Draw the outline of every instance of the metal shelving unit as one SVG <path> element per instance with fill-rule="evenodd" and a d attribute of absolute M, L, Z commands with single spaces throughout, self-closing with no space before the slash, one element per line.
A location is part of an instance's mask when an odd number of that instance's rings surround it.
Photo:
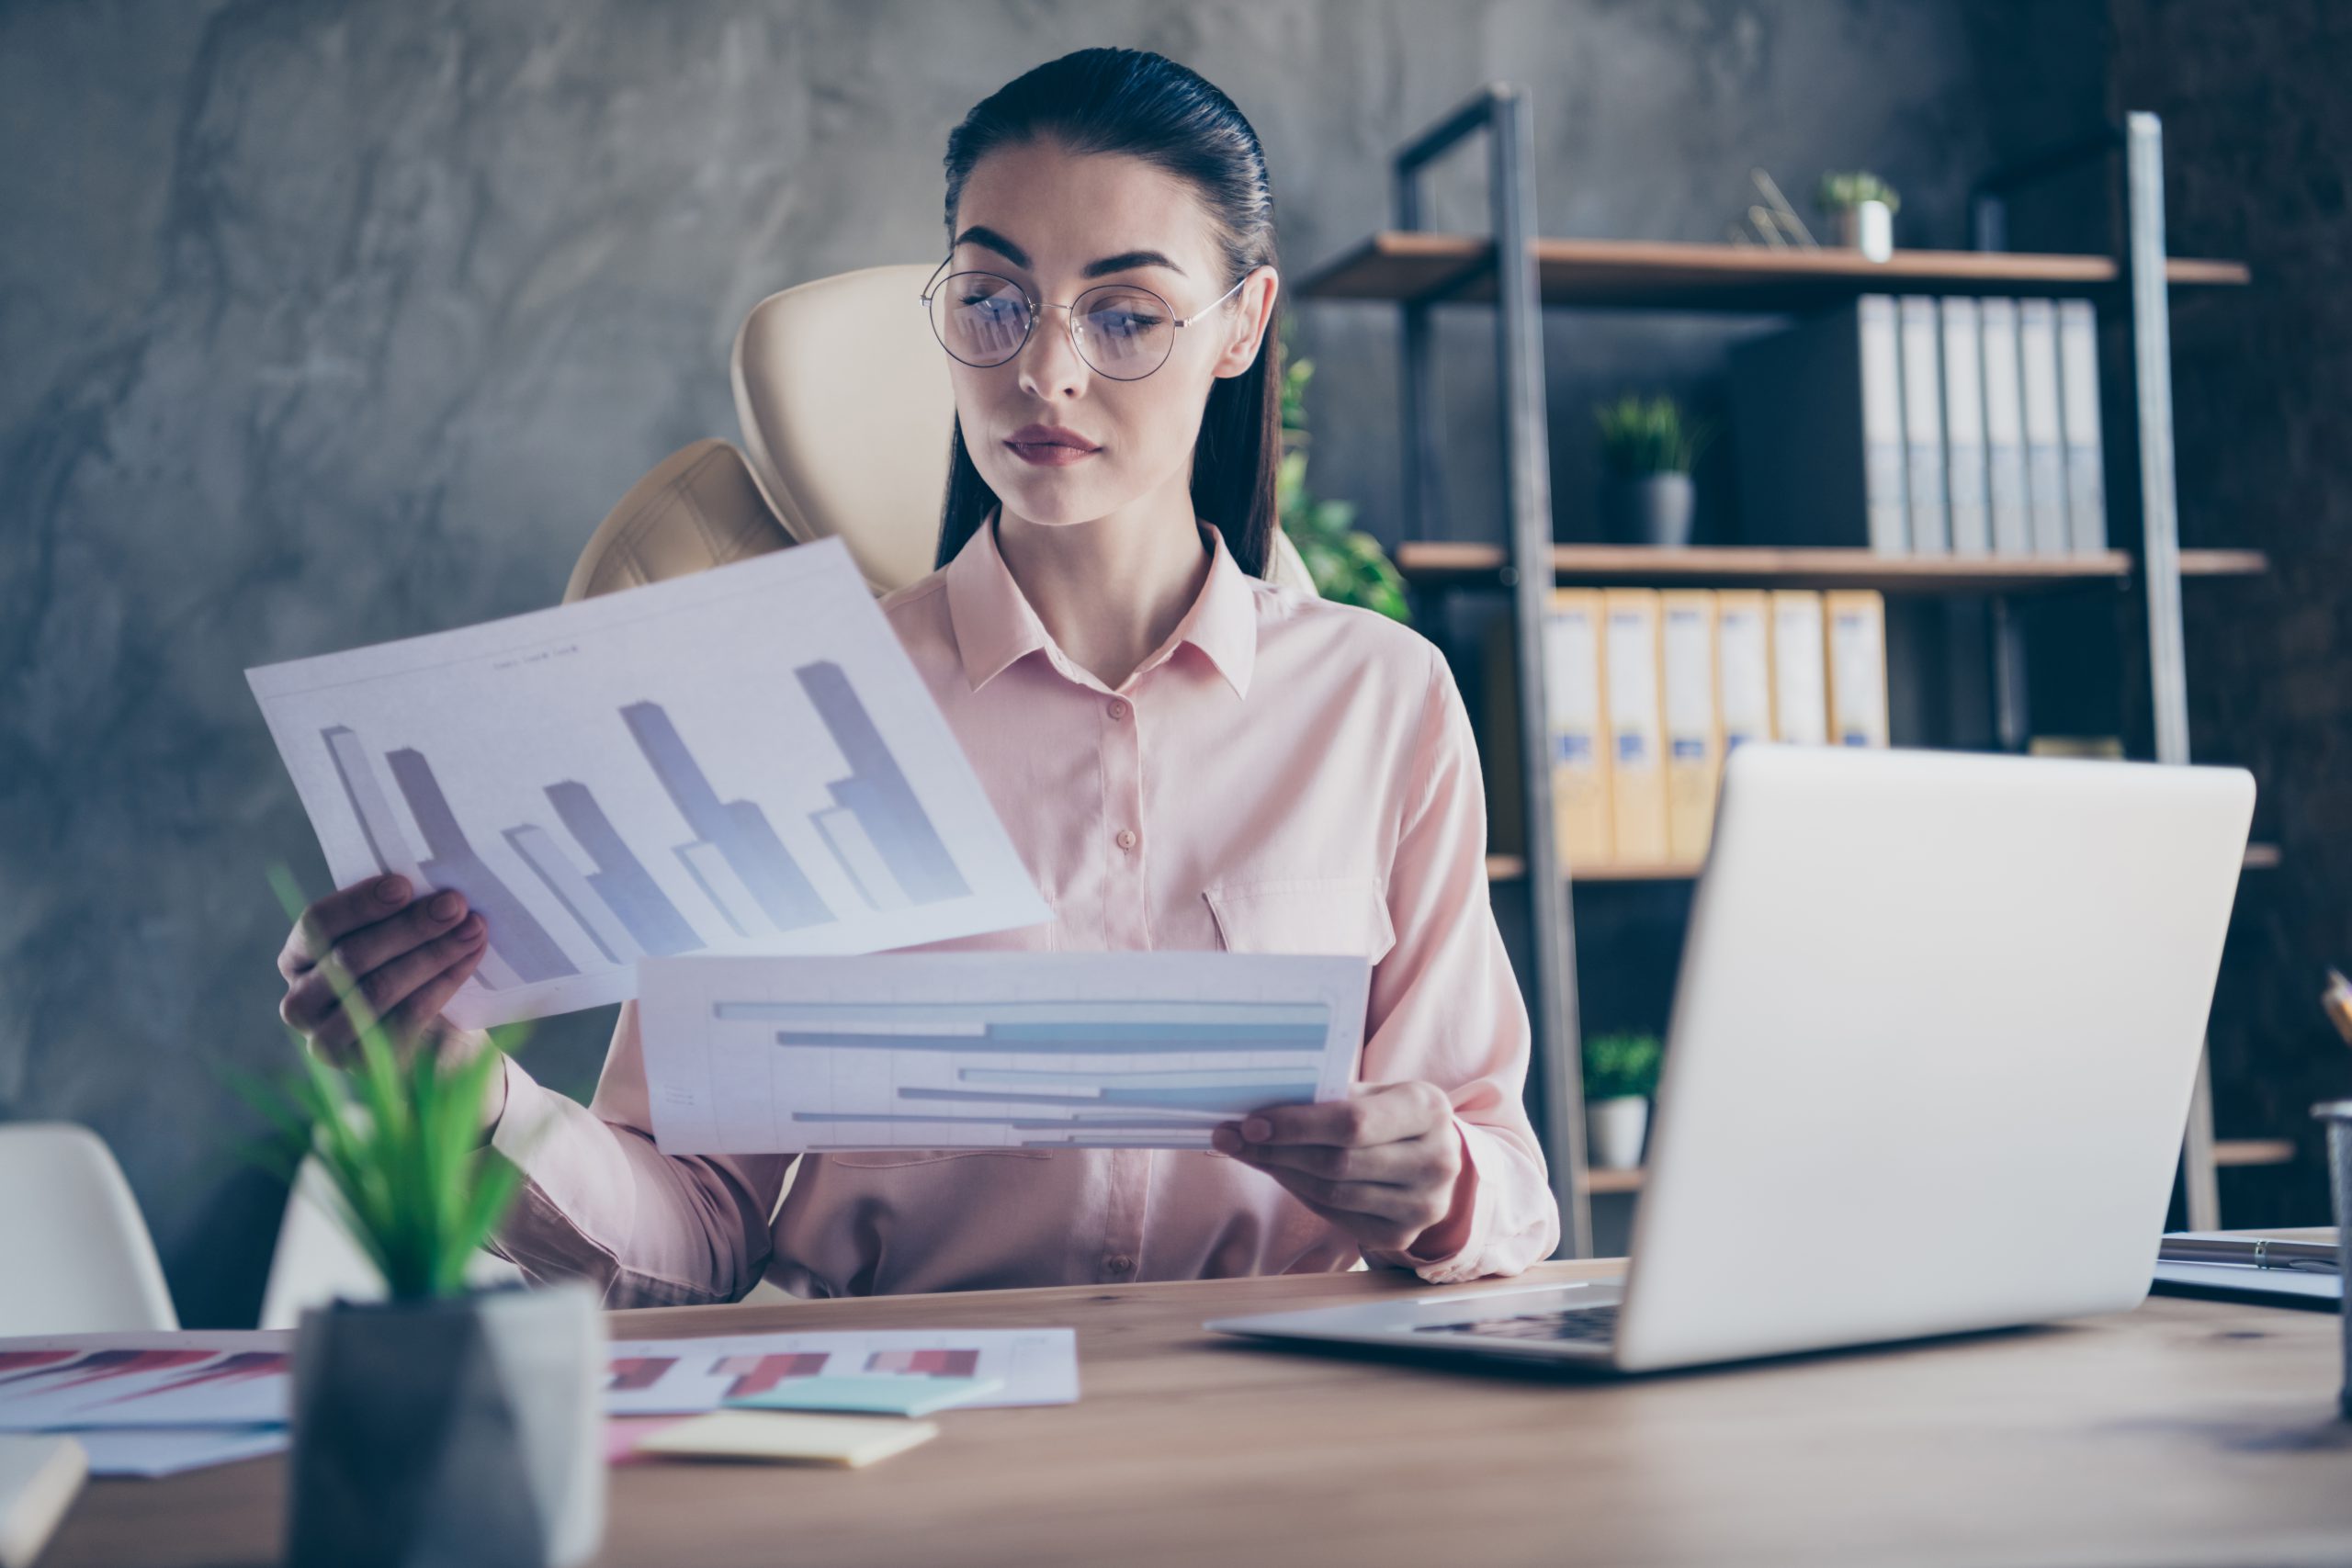
<path fill-rule="evenodd" d="M 2180 586 L 2183 577 L 2230 578 L 2267 570 L 2260 552 L 2179 550 L 2172 467 L 2167 289 L 2245 285 L 2248 270 L 2237 263 L 2164 256 L 2160 132 L 2154 116 L 2133 114 L 2114 134 L 1996 175 L 1978 186 L 1972 213 L 1978 248 L 1968 252 L 1906 251 L 1879 265 L 1850 252 L 1536 237 L 1532 138 L 1524 90 L 1492 83 L 1397 151 L 1391 174 L 1395 224 L 1309 274 L 1298 287 L 1303 299 L 1390 302 L 1401 308 L 1405 523 L 1398 568 L 1425 602 L 1453 591 L 1504 591 L 1510 605 L 1524 857 L 1489 857 L 1490 884 L 1526 889 L 1532 961 L 1528 985 L 1534 1041 L 1532 1094 L 1562 1213 L 1562 1254 L 1591 1255 L 1593 1195 L 1637 1191 L 1640 1172 L 1594 1171 L 1586 1166 L 1575 942 L 1568 878 L 1524 872 L 1557 863 L 1541 637 L 1554 584 L 1866 586 L 1892 593 L 1985 595 L 1992 608 L 1996 732 L 2005 750 L 2025 748 L 2023 629 L 2007 607 L 2013 596 L 2141 583 L 2146 593 L 2158 761 L 2188 761 Z M 2139 547 L 2068 558 L 1906 558 L 1856 550 L 1718 547 L 1675 550 L 1554 543 L 1541 313 L 1545 307 L 1753 313 L 1814 310 L 1865 292 L 2090 297 L 2132 304 L 2132 398 L 2141 468 Z M 1426 538 L 1442 506 L 1442 448 L 1438 434 L 1431 312 L 1442 304 L 1493 308 L 1507 505 L 1502 544 Z M 2119 149 L 2124 155 L 2129 243 L 2121 257 L 2010 254 L 1999 249 L 2007 192 Z M 1482 132 L 1487 141 L 1489 234 L 1431 233 L 1423 227 L 1423 183 L 1436 160 Z M 2189 1224 L 2216 1226 L 2215 1165 L 2277 1159 L 2275 1142 L 2214 1143 L 2206 1076 L 2200 1065 L 2197 1106 L 2183 1145 Z M 1599 867 L 1577 882 L 1658 881 L 1695 876 L 1695 866 Z M 2247 865 L 2276 864 L 2275 847 L 2254 846 Z"/>

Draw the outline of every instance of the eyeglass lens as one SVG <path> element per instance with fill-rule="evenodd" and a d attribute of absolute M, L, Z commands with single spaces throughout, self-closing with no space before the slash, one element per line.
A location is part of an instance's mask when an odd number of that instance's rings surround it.
<path fill-rule="evenodd" d="M 1154 371 L 1170 354 L 1174 330 L 1166 303 L 1147 290 L 1113 285 L 1088 291 L 1074 305 L 1071 323 L 1079 352 L 1096 371 L 1113 378 L 1133 379 Z M 959 360 L 981 367 L 1002 364 L 1018 353 L 1030 329 L 1030 304 L 1016 284 L 989 273 L 968 272 L 949 276 L 933 291 L 931 303 L 932 326 L 944 346 Z"/>

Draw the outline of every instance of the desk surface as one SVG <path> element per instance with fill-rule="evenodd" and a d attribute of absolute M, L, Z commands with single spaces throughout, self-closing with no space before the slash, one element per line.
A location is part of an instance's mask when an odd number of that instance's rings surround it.
<path fill-rule="evenodd" d="M 2341 1563 L 2352 1559 L 2352 1425 L 2336 1420 L 2337 1322 L 2323 1314 L 2158 1297 L 2135 1313 L 2064 1325 L 1623 1382 L 1560 1381 L 1258 1348 L 1200 1330 L 1203 1318 L 1414 1289 L 1409 1276 L 1387 1272 L 1000 1292 L 614 1314 L 616 1337 L 787 1328 L 1075 1325 L 1083 1393 L 1075 1406 L 943 1413 L 937 1440 L 860 1472 L 662 1463 L 615 1469 L 605 1564 L 1083 1562 L 1594 1562 Z M 164 1480 L 93 1482 L 42 1561 L 42 1568 L 271 1562 L 277 1548 L 285 1469 L 275 1458 Z M 1529 1278 L 1593 1278 L 1616 1265 L 1556 1263 Z"/>

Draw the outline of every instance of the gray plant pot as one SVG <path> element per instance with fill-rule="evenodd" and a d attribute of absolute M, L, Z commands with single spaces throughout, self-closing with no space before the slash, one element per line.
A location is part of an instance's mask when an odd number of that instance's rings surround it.
<path fill-rule="evenodd" d="M 1615 542 L 1676 548 L 1688 547 L 1691 539 L 1694 511 L 1694 491 L 1690 475 L 1684 473 L 1658 473 L 1634 479 L 1611 479 L 1604 482 L 1602 500 L 1603 525 L 1608 537 Z"/>
<path fill-rule="evenodd" d="M 562 1568 L 591 1558 L 603 1540 L 605 1471 L 600 1390 L 605 1369 L 605 1331 L 594 1293 L 573 1283 L 532 1290 L 511 1286 L 436 1303 L 335 1303 L 304 1313 L 295 1345 L 287 1555 L 298 1568 L 413 1568 L 443 1563 Z"/>

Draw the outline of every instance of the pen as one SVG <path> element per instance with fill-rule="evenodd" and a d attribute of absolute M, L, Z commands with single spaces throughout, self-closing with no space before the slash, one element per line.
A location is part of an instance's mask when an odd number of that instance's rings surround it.
<path fill-rule="evenodd" d="M 2160 1243 L 2159 1262 L 2234 1265 L 2253 1268 L 2334 1273 L 2337 1271 L 2337 1253 L 2335 1244 L 2259 1238 L 2165 1236 Z"/>

